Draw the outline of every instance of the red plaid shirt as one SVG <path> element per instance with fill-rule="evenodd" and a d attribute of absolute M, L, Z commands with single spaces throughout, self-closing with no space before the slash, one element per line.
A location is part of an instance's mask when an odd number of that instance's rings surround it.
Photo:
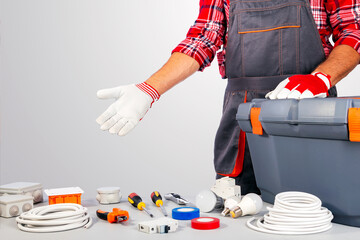
<path fill-rule="evenodd" d="M 200 71 L 209 66 L 214 58 L 216 53 L 223 44 L 223 49 L 217 55 L 220 73 L 225 79 L 225 59 L 227 38 L 227 34 L 229 15 L 229 0 L 200 0 L 200 10 L 199 15 L 193 26 L 189 29 L 186 39 L 181 42 L 172 52 L 180 52 L 192 57 L 200 64 Z M 332 49 L 336 46 L 341 44 L 345 44 L 350 46 L 360 53 L 360 0 L 310 0 L 312 12 L 320 34 L 326 56 L 328 56 Z M 332 33 L 335 46 L 332 46 L 329 40 Z"/>

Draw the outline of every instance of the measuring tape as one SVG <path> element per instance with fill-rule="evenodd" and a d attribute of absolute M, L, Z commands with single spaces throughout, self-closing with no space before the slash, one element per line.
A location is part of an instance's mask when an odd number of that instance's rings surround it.
<path fill-rule="evenodd" d="M 191 227 L 195 229 L 202 230 L 207 230 L 219 228 L 220 224 L 220 220 L 218 218 L 208 217 L 200 217 L 191 220 Z"/>
<path fill-rule="evenodd" d="M 195 218 L 199 218 L 200 216 L 200 211 L 198 208 L 190 207 L 180 207 L 178 208 L 174 208 L 172 211 L 172 218 L 178 220 L 190 220 Z"/>

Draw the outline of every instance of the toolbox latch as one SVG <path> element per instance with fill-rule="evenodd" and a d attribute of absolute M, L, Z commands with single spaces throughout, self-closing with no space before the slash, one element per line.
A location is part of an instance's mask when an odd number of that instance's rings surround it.
<path fill-rule="evenodd" d="M 260 111 L 261 113 L 261 108 L 252 107 L 250 113 L 250 119 L 252 127 L 252 133 L 258 135 L 262 135 L 263 133 L 263 129 L 261 123 L 259 119 Z"/>
<path fill-rule="evenodd" d="M 360 142 L 360 108 L 349 108 L 348 113 L 348 120 L 349 136 L 349 140 L 353 142 Z"/>

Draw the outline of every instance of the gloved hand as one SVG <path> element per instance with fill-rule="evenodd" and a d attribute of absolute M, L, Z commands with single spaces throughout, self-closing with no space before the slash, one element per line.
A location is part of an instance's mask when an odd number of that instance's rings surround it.
<path fill-rule="evenodd" d="M 331 86 L 330 76 L 320 72 L 314 72 L 316 73 L 305 75 L 295 75 L 288 78 L 279 83 L 277 87 L 272 91 L 266 94 L 265 98 L 276 99 L 295 99 L 314 98 L 318 97 L 319 98 L 324 98 L 328 95 L 328 91 Z"/>
<path fill-rule="evenodd" d="M 151 107 L 153 102 L 158 100 L 160 96 L 158 92 L 145 82 L 140 84 L 134 84 L 112 88 L 100 90 L 97 93 L 98 98 L 105 99 L 115 98 L 117 100 L 107 108 L 108 109 L 97 118 L 96 122 L 101 125 L 101 130 L 109 130 L 110 133 L 116 134 L 123 136 L 133 129 Z"/>

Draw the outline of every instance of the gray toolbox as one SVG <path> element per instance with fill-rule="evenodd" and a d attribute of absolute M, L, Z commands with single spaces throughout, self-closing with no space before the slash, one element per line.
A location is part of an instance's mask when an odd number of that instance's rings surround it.
<path fill-rule="evenodd" d="M 273 203 L 276 194 L 285 191 L 301 191 L 313 194 L 320 198 L 324 206 L 331 210 L 334 216 L 333 222 L 360 227 L 360 98 L 332 98 L 318 99 L 291 100 L 275 100 L 255 99 L 251 102 L 239 104 L 236 118 L 241 128 L 246 134 L 252 159 L 256 180 L 264 201 Z"/>

